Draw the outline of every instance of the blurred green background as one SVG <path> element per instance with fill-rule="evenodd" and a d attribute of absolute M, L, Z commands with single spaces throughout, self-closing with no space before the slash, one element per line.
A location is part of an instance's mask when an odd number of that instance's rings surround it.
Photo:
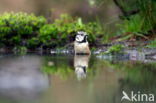
<path fill-rule="evenodd" d="M 15 1 L 7 0 L 0 0 L 0 14 L 1 12 L 0 19 L 0 48 L 8 48 L 14 51 L 24 51 L 28 49 L 32 49 L 41 48 L 45 49 L 54 48 L 61 48 L 73 42 L 76 32 L 81 30 L 86 31 L 89 35 L 89 40 L 91 47 L 95 47 L 95 48 L 104 43 L 109 43 L 118 41 L 139 41 L 137 40 L 144 41 L 150 40 L 155 41 L 156 23 L 156 18 L 155 20 L 156 12 L 156 1 L 154 0 L 93 0 L 13 0 Z M 152 42 L 148 47 L 155 47 Z"/>

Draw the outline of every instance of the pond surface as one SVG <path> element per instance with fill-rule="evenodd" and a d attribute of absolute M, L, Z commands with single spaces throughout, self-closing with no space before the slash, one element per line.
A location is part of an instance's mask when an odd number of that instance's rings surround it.
<path fill-rule="evenodd" d="M 150 93 L 155 94 L 156 90 L 156 80 L 155 82 L 156 76 L 155 74 L 156 70 L 156 65 L 154 61 L 146 63 L 142 61 L 122 60 L 106 60 L 98 58 L 95 56 L 74 56 L 68 55 L 70 56 L 56 55 L 38 55 L 31 54 L 22 56 L 12 55 L 6 55 L 0 57 L 0 103 L 121 103 L 122 93 L 123 89 L 126 93 L 130 93 L 131 91 L 143 93 Z M 128 101 L 124 101 L 124 103 L 129 103 Z"/>

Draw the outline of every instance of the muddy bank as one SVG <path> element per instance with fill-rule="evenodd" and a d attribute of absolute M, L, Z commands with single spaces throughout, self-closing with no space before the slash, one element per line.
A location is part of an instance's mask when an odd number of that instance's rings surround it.
<path fill-rule="evenodd" d="M 154 60 L 155 62 L 156 58 L 156 48 L 148 48 L 145 46 L 149 43 L 145 42 L 140 42 L 142 43 L 138 42 L 115 42 L 113 43 L 101 44 L 97 44 L 96 47 L 92 47 L 91 50 L 93 55 L 98 55 L 99 58 L 108 58 L 117 57 L 117 59 L 122 59 L 133 60 L 146 61 L 144 60 L 149 59 L 153 61 Z M 63 54 L 74 55 L 74 49 L 73 45 L 70 45 L 65 47 L 53 49 L 49 48 L 43 49 L 45 48 L 40 48 L 42 47 L 32 50 L 29 49 L 25 51 L 21 51 L 25 53 L 21 53 L 23 54 L 30 53 L 43 54 L 53 54 L 51 55 Z M 110 54 L 103 54 L 111 47 L 115 45 L 122 45 L 124 46 L 122 54 L 118 54 L 118 53 L 112 55 Z M 0 54 L 10 53 L 19 54 L 20 54 L 20 51 L 11 49 L 9 48 L 0 48 Z"/>

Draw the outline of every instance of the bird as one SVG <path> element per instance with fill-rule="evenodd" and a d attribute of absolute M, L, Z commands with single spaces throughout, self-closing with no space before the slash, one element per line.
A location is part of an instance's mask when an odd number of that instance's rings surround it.
<path fill-rule="evenodd" d="M 88 35 L 86 32 L 82 31 L 78 31 L 75 38 L 74 45 L 74 50 L 76 55 L 90 55 L 91 53 L 89 46 L 88 39 L 87 41 Z"/>

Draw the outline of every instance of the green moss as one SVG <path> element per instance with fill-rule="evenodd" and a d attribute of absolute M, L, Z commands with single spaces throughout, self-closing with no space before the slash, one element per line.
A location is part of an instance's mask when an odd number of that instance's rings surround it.
<path fill-rule="evenodd" d="M 156 48 L 156 39 L 152 41 L 145 47 L 152 48 Z"/>
<path fill-rule="evenodd" d="M 124 46 L 120 44 L 116 44 L 118 45 L 114 45 L 109 48 L 108 49 L 106 52 L 108 54 L 123 53 Z"/>

